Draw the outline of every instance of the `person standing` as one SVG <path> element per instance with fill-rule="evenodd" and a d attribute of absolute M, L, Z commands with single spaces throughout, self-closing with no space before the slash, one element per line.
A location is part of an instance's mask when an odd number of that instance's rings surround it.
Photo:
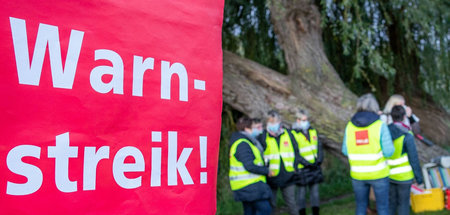
<path fill-rule="evenodd" d="M 372 94 L 366 94 L 357 99 L 357 112 L 348 123 L 346 127 L 343 141 L 342 150 L 344 155 L 348 156 L 350 167 L 350 173 L 356 201 L 356 215 L 365 215 L 368 204 L 369 188 L 372 187 L 375 193 L 377 211 L 379 215 L 389 215 L 389 168 L 385 159 L 391 157 L 394 152 L 394 147 L 390 133 L 386 124 L 380 120 L 378 115 L 379 105 Z"/>
<path fill-rule="evenodd" d="M 292 126 L 292 133 L 298 145 L 300 157 L 298 166 L 299 170 L 299 178 L 297 184 L 299 186 L 297 199 L 299 208 L 299 215 L 306 215 L 306 200 L 305 196 L 308 187 L 309 188 L 310 198 L 310 203 L 312 207 L 313 215 L 319 215 L 320 198 L 319 193 L 319 183 L 323 182 L 323 177 L 320 166 L 323 160 L 323 152 L 322 145 L 319 141 L 316 129 L 312 128 L 308 120 L 308 114 L 306 110 L 299 110 L 296 114 L 297 119 Z"/>
<path fill-rule="evenodd" d="M 261 142 L 265 148 L 264 153 L 264 158 L 269 165 L 269 169 L 273 171 L 273 175 L 268 177 L 268 183 L 272 189 L 272 198 L 271 203 L 274 209 L 276 207 L 277 193 L 280 188 L 284 199 L 284 200 L 288 207 L 288 211 L 290 215 L 295 215 L 298 213 L 295 199 L 295 191 L 296 187 L 295 182 L 295 175 L 298 168 L 298 147 L 291 133 L 286 129 L 281 127 L 281 117 L 277 111 L 271 110 L 268 114 L 266 129 L 260 136 Z"/>
<path fill-rule="evenodd" d="M 410 196 L 410 191 L 413 180 L 415 178 L 417 183 L 419 184 L 423 183 L 423 178 L 417 153 L 414 141 L 414 137 L 410 134 L 408 129 L 402 124 L 406 118 L 406 111 L 403 106 L 398 105 L 393 107 L 391 111 L 391 115 L 393 123 L 388 126 L 394 143 L 395 151 L 392 157 L 387 160 L 390 168 L 390 198 L 389 196 L 390 204 L 390 215 L 400 214 L 401 215 L 408 215 L 410 210 L 409 206 Z"/>
<path fill-rule="evenodd" d="M 229 173 L 230 185 L 234 195 L 235 200 L 243 202 L 244 214 L 247 215 L 269 215 L 271 211 L 270 201 L 272 193 L 270 188 L 266 182 L 266 175 L 270 175 L 271 173 L 265 165 L 263 157 L 263 148 L 259 141 L 252 137 L 252 120 L 247 117 L 241 117 L 236 124 L 238 131 L 232 134 L 230 140 L 230 151 L 229 155 L 230 169 Z"/>

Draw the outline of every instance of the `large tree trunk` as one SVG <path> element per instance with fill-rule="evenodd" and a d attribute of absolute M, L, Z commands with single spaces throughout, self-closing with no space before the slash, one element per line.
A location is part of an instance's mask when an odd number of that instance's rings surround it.
<path fill-rule="evenodd" d="M 328 60 L 324 52 L 322 41 L 320 23 L 320 13 L 312 0 L 282 0 L 278 1 L 272 0 L 269 5 L 275 32 L 284 51 L 289 74 L 285 76 L 259 64 L 226 51 L 224 53 L 224 80 L 223 97 L 225 102 L 234 108 L 252 117 L 264 117 L 267 111 L 271 109 L 278 109 L 284 117 L 286 122 L 293 122 L 296 109 L 301 108 L 309 110 L 311 124 L 317 128 L 320 134 L 320 139 L 324 142 L 326 147 L 336 154 L 340 154 L 341 142 L 346 124 L 355 110 L 356 97 L 344 84 Z M 438 146 L 424 148 L 420 146 L 423 161 L 439 154 L 448 153 Z"/>
<path fill-rule="evenodd" d="M 346 119 L 341 119 L 341 112 L 335 112 L 332 119 L 336 120 L 335 124 L 330 125 L 329 116 L 328 119 L 323 117 L 320 111 L 323 109 L 328 111 L 326 101 L 322 104 L 314 100 L 302 100 L 305 99 L 295 95 L 290 85 L 291 80 L 289 76 L 286 76 L 250 60 L 238 56 L 228 51 L 224 51 L 223 60 L 224 58 L 223 69 L 224 73 L 223 82 L 223 98 L 224 102 L 241 112 L 246 114 L 251 117 L 261 117 L 265 116 L 268 110 L 273 109 L 281 110 L 286 122 L 292 122 L 294 118 L 293 114 L 296 108 L 302 106 L 312 108 L 307 108 L 315 118 L 313 125 L 319 130 L 319 138 L 330 152 L 343 158 L 341 151 L 341 142 L 345 126 L 352 114 L 348 114 Z M 429 147 L 419 142 L 415 145 L 417 145 L 421 160 L 427 162 L 432 158 L 441 155 L 449 154 L 439 146 Z M 444 114 L 434 111 L 433 114 L 443 115 Z M 421 113 L 429 109 L 418 111 Z M 320 105 L 317 109 L 314 105 Z M 434 122 L 441 123 L 439 120 Z M 356 105 L 353 102 L 352 106 Z"/>

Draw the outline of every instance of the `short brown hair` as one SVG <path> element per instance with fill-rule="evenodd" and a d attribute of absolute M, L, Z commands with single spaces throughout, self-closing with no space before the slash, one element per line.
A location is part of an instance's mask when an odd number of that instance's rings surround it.
<path fill-rule="evenodd" d="M 396 122 L 402 122 L 404 117 L 406 114 L 406 112 L 403 106 L 399 105 L 396 105 L 395 107 L 394 105 L 391 111 L 391 116 L 393 121 Z"/>
<path fill-rule="evenodd" d="M 240 118 L 239 118 L 236 124 L 237 130 L 242 131 L 246 128 L 251 128 L 252 124 L 252 119 L 248 118 L 250 117 L 244 116 Z"/>

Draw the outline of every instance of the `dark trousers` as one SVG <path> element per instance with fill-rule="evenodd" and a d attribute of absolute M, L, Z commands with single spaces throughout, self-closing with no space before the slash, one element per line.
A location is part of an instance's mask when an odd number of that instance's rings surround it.
<path fill-rule="evenodd" d="M 288 214 L 291 215 L 296 215 L 298 214 L 298 210 L 296 205 L 295 196 L 296 185 L 294 184 L 293 184 L 283 188 L 280 188 L 282 193 L 283 198 L 288 208 Z M 276 206 L 277 194 L 278 188 L 272 188 L 272 196 L 271 203 L 274 209 Z"/>
<path fill-rule="evenodd" d="M 390 204 L 390 215 L 396 215 L 394 214 L 403 215 L 409 215 L 410 209 L 410 195 L 411 183 L 402 184 L 390 183 L 390 194 L 389 198 Z"/>
<path fill-rule="evenodd" d="M 319 184 L 315 183 L 317 184 L 312 184 L 303 186 L 299 186 L 298 195 L 297 202 L 298 200 L 299 210 L 306 208 L 306 203 L 307 201 L 305 197 L 307 188 L 309 188 L 310 194 L 310 201 L 311 207 L 319 207 L 320 205 L 319 188 Z"/>
<path fill-rule="evenodd" d="M 256 201 L 250 201 L 252 202 L 244 201 L 243 203 L 244 211 L 244 215 L 270 215 L 272 208 L 271 210 L 271 206 L 269 200 L 260 200 Z"/>

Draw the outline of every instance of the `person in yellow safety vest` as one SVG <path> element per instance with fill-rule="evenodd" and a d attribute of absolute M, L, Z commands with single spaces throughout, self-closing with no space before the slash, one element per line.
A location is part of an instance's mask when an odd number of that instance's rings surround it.
<path fill-rule="evenodd" d="M 273 175 L 265 165 L 263 157 L 263 147 L 252 135 L 252 120 L 247 117 L 243 117 L 238 120 L 236 124 L 238 131 L 232 134 L 230 140 L 230 147 L 229 158 L 230 166 L 229 175 L 230 185 L 234 195 L 235 200 L 243 202 L 244 214 L 247 215 L 269 215 L 271 212 L 270 200 L 272 195 L 271 190 L 266 181 L 266 175 Z"/>
<path fill-rule="evenodd" d="M 268 177 L 268 183 L 272 189 L 272 197 L 271 204 L 275 209 L 278 189 L 280 188 L 282 193 L 283 198 L 288 207 L 288 211 L 290 215 L 296 215 L 298 212 L 295 200 L 295 191 L 296 173 L 298 169 L 298 160 L 299 156 L 298 151 L 298 146 L 294 138 L 289 130 L 282 127 L 281 124 L 281 117 L 277 111 L 273 110 L 268 112 L 267 125 L 266 131 L 263 132 L 259 137 L 260 142 L 263 144 L 264 149 L 264 158 L 270 169 L 274 174 Z"/>
<path fill-rule="evenodd" d="M 323 152 L 322 145 L 319 141 L 316 129 L 312 128 L 308 120 L 308 112 L 305 110 L 298 110 L 296 114 L 297 120 L 293 123 L 291 131 L 298 144 L 300 157 L 299 172 L 299 178 L 297 182 L 298 188 L 297 198 L 299 209 L 299 215 L 306 215 L 306 200 L 305 196 L 308 187 L 309 189 L 310 199 L 313 215 L 319 215 L 320 198 L 319 193 L 319 183 L 323 182 L 323 177 L 320 166 L 323 160 Z"/>
<path fill-rule="evenodd" d="M 394 143 L 395 151 L 392 157 L 390 157 L 387 161 L 390 168 L 390 215 L 400 214 L 401 215 L 408 215 L 410 211 L 409 203 L 410 201 L 410 191 L 413 180 L 415 178 L 417 183 L 419 184 L 423 183 L 423 178 L 413 136 L 408 129 L 409 128 L 404 127 L 403 123 L 407 117 L 405 108 L 400 105 L 392 107 L 391 115 L 393 123 L 388 126 Z"/>
<path fill-rule="evenodd" d="M 377 212 L 380 215 L 389 215 L 389 168 L 385 159 L 391 157 L 394 152 L 394 147 L 389 130 L 386 124 L 380 120 L 378 114 L 379 106 L 376 100 L 372 94 L 366 94 L 357 99 L 357 113 L 351 119 L 346 126 L 343 140 L 342 151 L 344 155 L 348 156 L 350 167 L 350 173 L 352 180 L 352 184 L 355 195 L 356 205 L 356 215 L 365 215 L 368 204 L 369 192 L 371 186 L 375 192 Z"/>

